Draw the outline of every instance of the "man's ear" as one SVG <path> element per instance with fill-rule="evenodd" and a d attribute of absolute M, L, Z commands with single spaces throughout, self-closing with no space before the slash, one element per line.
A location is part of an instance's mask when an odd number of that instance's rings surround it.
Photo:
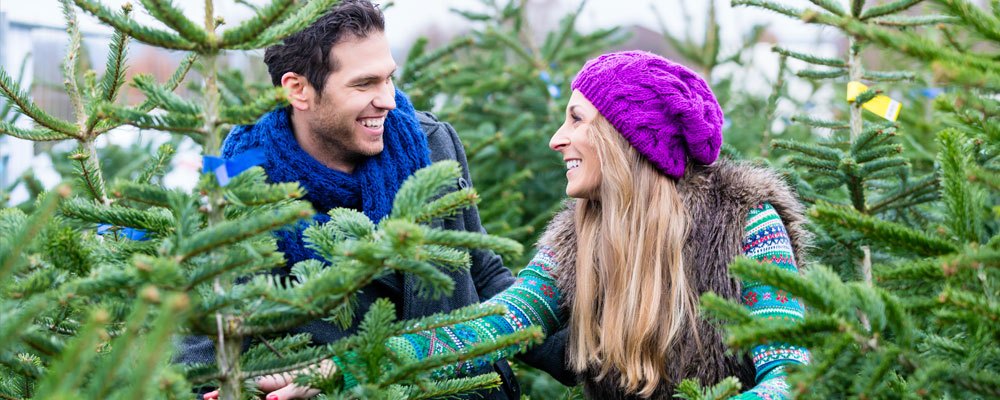
<path fill-rule="evenodd" d="M 292 72 L 287 72 L 281 76 L 281 86 L 285 88 L 288 92 L 287 97 L 288 102 L 295 110 L 304 111 L 308 110 L 315 93 L 305 76 Z"/>

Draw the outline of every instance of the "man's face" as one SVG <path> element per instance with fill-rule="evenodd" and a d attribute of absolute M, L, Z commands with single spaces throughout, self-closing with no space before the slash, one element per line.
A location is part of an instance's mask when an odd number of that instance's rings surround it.
<path fill-rule="evenodd" d="M 374 32 L 363 38 L 349 37 L 331 47 L 330 56 L 339 68 L 328 76 L 321 97 L 316 98 L 306 119 L 314 140 L 322 150 L 343 161 L 355 164 L 365 158 L 379 154 L 383 149 L 384 122 L 389 111 L 395 108 L 394 87 L 391 76 L 397 67 L 391 55 L 389 44 L 383 32 Z"/>

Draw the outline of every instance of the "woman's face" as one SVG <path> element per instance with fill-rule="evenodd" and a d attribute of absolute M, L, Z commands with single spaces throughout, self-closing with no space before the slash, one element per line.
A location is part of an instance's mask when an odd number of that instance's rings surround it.
<path fill-rule="evenodd" d="M 599 114 L 595 106 L 581 94 L 578 90 L 574 90 L 567 105 L 565 121 L 550 140 L 549 147 L 561 153 L 566 164 L 568 181 L 566 189 L 566 194 L 571 197 L 595 200 L 599 198 L 599 189 L 602 179 L 601 164 L 596 150 L 591 144 L 587 133 L 595 119 Z"/>

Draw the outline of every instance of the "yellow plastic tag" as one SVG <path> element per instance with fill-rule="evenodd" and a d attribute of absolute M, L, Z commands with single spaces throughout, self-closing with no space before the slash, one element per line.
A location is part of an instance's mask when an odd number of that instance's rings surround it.
<path fill-rule="evenodd" d="M 896 121 L 902 104 L 884 95 L 878 95 L 861 106 L 866 109 L 890 121 Z M 853 102 L 856 97 L 868 90 L 868 87 L 859 82 L 853 81 L 848 83 L 847 92 L 847 102 Z"/>

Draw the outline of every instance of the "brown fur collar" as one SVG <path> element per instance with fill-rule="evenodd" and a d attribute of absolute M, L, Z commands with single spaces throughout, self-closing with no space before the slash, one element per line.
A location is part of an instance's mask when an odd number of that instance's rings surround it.
<path fill-rule="evenodd" d="M 797 267 L 803 268 L 811 233 L 805 229 L 804 209 L 789 186 L 771 170 L 746 163 L 721 160 L 712 165 L 691 166 L 678 184 L 678 190 L 692 217 L 691 231 L 684 250 L 685 266 L 693 288 L 700 295 L 709 290 L 730 299 L 736 299 L 740 293 L 740 282 L 728 276 L 728 263 L 742 252 L 743 229 L 750 209 L 763 202 L 769 202 L 782 218 L 793 246 Z M 652 398 L 672 399 L 675 384 L 686 378 L 699 378 L 703 384 L 714 384 L 728 376 L 738 376 L 746 389 L 754 385 L 754 369 L 749 356 L 740 357 L 727 353 L 721 330 L 715 325 L 700 319 L 698 328 L 702 345 L 700 352 L 689 329 L 674 352 L 676 356 L 666 360 L 671 382 L 662 382 Z M 549 224 L 538 245 L 548 247 L 554 252 L 558 266 L 553 272 L 563 297 L 562 309 L 567 312 L 575 297 L 575 268 L 577 241 L 574 223 L 574 201 L 567 201 L 566 209 L 558 213 Z M 588 371 L 583 376 L 587 397 L 595 399 L 636 398 L 619 388 L 617 376 L 606 377 L 603 381 L 595 381 L 595 373 Z"/>

